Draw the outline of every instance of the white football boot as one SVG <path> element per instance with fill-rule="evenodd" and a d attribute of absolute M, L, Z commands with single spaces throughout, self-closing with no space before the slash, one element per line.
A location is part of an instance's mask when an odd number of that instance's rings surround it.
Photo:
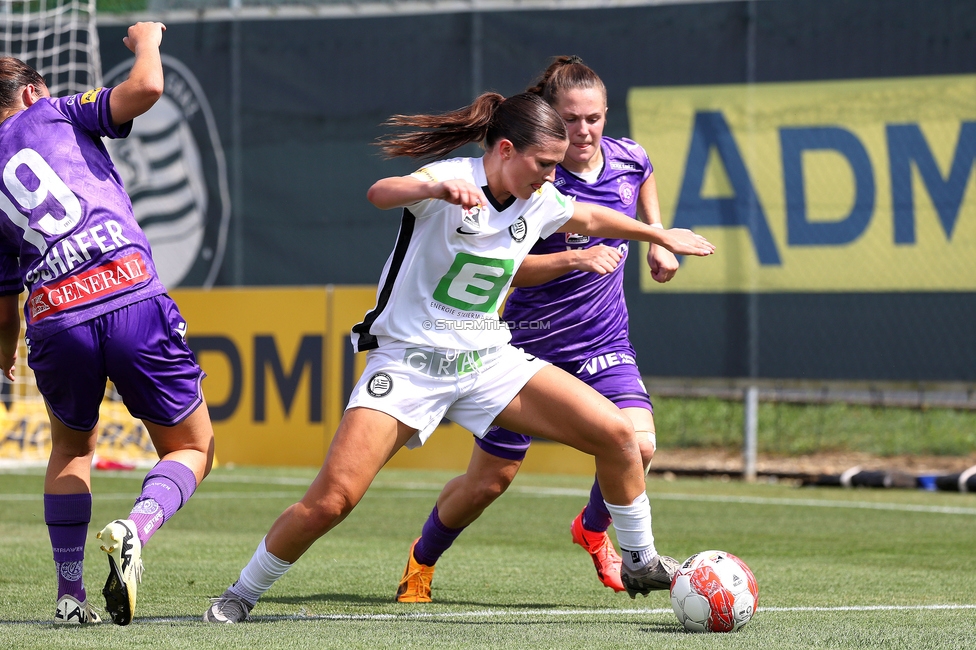
<path fill-rule="evenodd" d="M 142 580 L 143 566 L 141 555 L 141 543 L 136 532 L 136 527 L 134 521 L 118 519 L 108 524 L 95 536 L 102 541 L 101 550 L 108 553 L 109 573 L 103 592 L 106 600 L 106 609 L 110 615 L 113 623 L 124 626 L 131 622 L 135 610 L 138 584 Z"/>
<path fill-rule="evenodd" d="M 79 601 L 71 595 L 66 594 L 60 597 L 57 604 L 54 619 L 54 625 L 75 625 L 96 624 L 101 623 L 100 617 L 89 604 L 87 600 L 83 601 Z"/>

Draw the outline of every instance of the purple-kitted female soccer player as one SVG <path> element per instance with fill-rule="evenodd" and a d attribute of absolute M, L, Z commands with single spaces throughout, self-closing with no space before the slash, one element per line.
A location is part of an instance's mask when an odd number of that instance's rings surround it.
<path fill-rule="evenodd" d="M 651 401 L 643 384 L 629 336 L 628 316 L 623 287 L 624 262 L 629 251 L 629 241 L 559 232 L 537 242 L 512 283 L 518 287 L 508 299 L 503 317 L 512 329 L 512 344 L 573 374 L 609 399 L 629 417 L 636 431 L 645 469 L 649 468 L 655 449 L 655 430 Z M 600 78 L 577 57 L 557 57 L 530 91 L 542 96 L 565 121 L 571 143 L 552 183 L 560 192 L 582 202 L 605 206 L 660 228 L 660 212 L 652 166 L 644 149 L 632 140 L 603 137 L 607 111 L 606 90 Z M 525 456 L 532 438 L 495 426 L 476 442 L 467 472 L 446 484 L 412 548 L 396 594 L 399 602 L 430 602 L 434 564 L 466 527 L 509 487 Z M 611 521 L 598 481 L 594 481 L 589 502 L 571 524 L 572 540 L 590 553 L 601 583 L 617 591 L 626 590 L 621 580 L 621 560 L 606 532 Z M 654 280 L 668 282 L 679 268 L 673 253 L 652 243 L 647 259 Z M 677 564 L 671 557 L 658 556 L 656 589 L 667 589 Z"/>
<path fill-rule="evenodd" d="M 119 176 L 100 138 L 127 136 L 134 118 L 148 111 L 161 96 L 164 80 L 159 51 L 164 25 L 146 22 L 130 26 L 124 44 L 136 57 L 128 79 L 114 88 L 98 88 L 73 96 L 52 99 L 43 78 L 29 66 L 14 58 L 0 58 L 0 363 L 3 374 L 12 381 L 20 327 L 18 295 L 27 287 L 25 308 L 28 361 L 50 416 L 52 448 L 44 483 L 44 511 L 59 580 L 54 623 L 80 624 L 101 622 L 87 599 L 83 578 L 84 549 L 92 508 L 90 473 L 97 435 L 96 426 L 107 379 L 111 379 L 131 414 L 144 422 L 161 460 L 147 475 L 129 517 L 110 522 L 97 535 L 109 561 L 109 575 L 103 591 L 113 623 L 130 624 L 142 571 L 142 546 L 188 499 L 212 466 L 214 434 L 201 390 L 203 373 L 185 342 L 186 324 L 158 278 L 147 239 L 138 225 Z"/>

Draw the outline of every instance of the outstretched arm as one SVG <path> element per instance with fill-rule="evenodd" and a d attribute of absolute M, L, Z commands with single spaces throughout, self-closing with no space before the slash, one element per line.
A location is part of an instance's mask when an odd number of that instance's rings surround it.
<path fill-rule="evenodd" d="M 563 232 L 572 232 L 604 237 L 642 241 L 660 245 L 677 255 L 687 255 L 706 256 L 714 253 L 715 247 L 703 237 L 689 230 L 677 228 L 666 229 L 649 226 L 614 210 L 602 206 L 576 201 L 574 215 L 558 231 Z"/>
<path fill-rule="evenodd" d="M 644 223 L 657 228 L 662 228 L 659 203 L 654 173 L 652 171 L 641 187 L 638 198 L 637 211 L 638 218 Z M 679 267 L 678 261 L 674 254 L 663 247 L 656 244 L 650 244 L 646 260 L 651 273 L 651 278 L 660 283 L 667 282 L 673 278 Z"/>
<path fill-rule="evenodd" d="M 576 249 L 546 254 L 528 255 L 518 269 L 512 281 L 512 287 L 525 287 L 541 285 L 574 270 L 593 272 L 604 275 L 613 271 L 620 263 L 621 253 L 615 248 L 601 244 L 585 249 Z"/>
<path fill-rule="evenodd" d="M 440 182 L 434 181 L 423 181 L 411 176 L 382 178 L 372 185 L 367 193 L 367 198 L 376 208 L 387 209 L 406 206 L 427 199 L 439 199 L 468 209 L 477 205 L 487 205 L 488 201 L 481 189 L 466 180 L 454 179 Z"/>
<path fill-rule="evenodd" d="M 20 326 L 20 315 L 18 305 L 18 295 L 10 295 L 0 296 L 0 370 L 7 379 L 14 381 L 14 369 L 19 338 Z"/>
<path fill-rule="evenodd" d="M 113 89 L 110 99 L 110 104 L 113 125 L 119 126 L 148 111 L 162 95 L 164 84 L 163 73 L 159 50 L 165 25 L 158 22 L 141 22 L 128 27 L 128 35 L 122 39 L 127 48 L 135 54 L 135 61 L 127 79 Z"/>

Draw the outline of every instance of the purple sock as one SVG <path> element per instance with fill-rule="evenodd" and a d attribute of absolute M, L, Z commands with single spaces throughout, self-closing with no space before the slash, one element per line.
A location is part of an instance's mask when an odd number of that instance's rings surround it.
<path fill-rule="evenodd" d="M 611 515 L 606 506 L 598 481 L 595 479 L 591 489 L 590 498 L 583 512 L 582 523 L 584 528 L 592 532 L 605 532 L 609 527 L 612 520 Z"/>
<path fill-rule="evenodd" d="M 64 595 L 71 595 L 83 603 L 87 597 L 83 579 L 83 565 L 85 546 L 92 509 L 92 497 L 89 492 L 79 494 L 44 494 L 44 514 L 53 550 L 53 555 L 58 574 L 58 598 Z"/>
<path fill-rule="evenodd" d="M 185 504 L 195 490 L 197 482 L 194 473 L 182 463 L 164 460 L 157 463 L 147 475 L 143 483 L 142 491 L 131 511 L 129 517 L 136 525 L 138 537 L 144 546 L 155 532 Z"/>
<path fill-rule="evenodd" d="M 413 551 L 416 561 L 427 566 L 433 566 L 444 552 L 449 548 L 465 528 L 449 528 L 440 521 L 436 504 L 422 529 L 422 534 Z"/>

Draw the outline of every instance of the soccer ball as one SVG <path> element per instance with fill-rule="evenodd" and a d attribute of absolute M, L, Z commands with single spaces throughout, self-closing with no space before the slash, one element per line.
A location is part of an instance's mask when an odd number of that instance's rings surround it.
<path fill-rule="evenodd" d="M 745 563 L 732 554 L 717 550 L 710 550 L 695 554 L 686 560 L 673 577 L 670 592 L 671 604 L 678 619 L 687 630 L 698 632 L 730 632 L 739 629 L 749 621 L 758 608 L 758 587 L 754 576 Z"/>

